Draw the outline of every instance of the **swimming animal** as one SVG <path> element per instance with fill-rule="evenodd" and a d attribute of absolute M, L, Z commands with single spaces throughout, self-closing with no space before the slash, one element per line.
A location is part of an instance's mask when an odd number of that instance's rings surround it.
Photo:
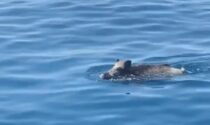
<path fill-rule="evenodd" d="M 117 59 L 116 62 L 111 69 L 106 72 L 101 74 L 100 77 L 100 78 L 105 80 L 114 79 L 134 79 L 149 80 L 162 78 L 180 75 L 184 74 L 185 71 L 184 68 L 178 69 L 180 68 L 171 67 L 170 65 L 166 64 L 156 64 L 158 65 L 152 64 L 146 64 L 138 65 L 132 64 L 132 61 L 130 60 L 121 60 Z"/>

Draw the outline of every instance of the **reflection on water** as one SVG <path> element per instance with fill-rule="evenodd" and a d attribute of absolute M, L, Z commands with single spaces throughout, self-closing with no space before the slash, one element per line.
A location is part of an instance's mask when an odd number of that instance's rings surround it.
<path fill-rule="evenodd" d="M 91 125 L 95 124 L 99 125 L 116 124 L 135 124 L 149 125 L 176 124 L 191 125 L 206 124 L 210 123 L 209 117 L 210 113 L 209 101 L 210 85 L 209 74 L 210 76 L 210 52 L 209 48 L 210 34 L 210 16 L 210 2 L 206 0 L 197 1 L 193 0 L 187 1 L 179 1 L 157 0 L 142 1 L 132 0 L 128 1 L 108 0 L 99 1 L 95 0 L 77 0 L 71 1 L 63 0 L 59 1 L 39 0 L 35 1 L 25 0 L 8 0 L 0 2 L 0 70 L 0 124 L 8 125 L 12 124 L 17 125 L 29 124 L 34 125 L 70 124 L 75 125 L 87 124 Z M 188 72 L 186 75 L 166 80 L 137 82 L 128 81 L 120 82 L 106 81 L 99 79 L 98 75 L 110 68 L 114 60 L 119 59 L 130 59 L 136 63 L 167 63 L 177 67 L 184 67 Z"/>

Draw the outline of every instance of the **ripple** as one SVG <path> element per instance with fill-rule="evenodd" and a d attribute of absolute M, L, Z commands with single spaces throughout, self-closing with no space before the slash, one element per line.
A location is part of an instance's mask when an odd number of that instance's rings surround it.
<path fill-rule="evenodd" d="M 0 71 L 0 109 L 1 113 L 0 124 L 48 124 L 98 124 L 131 124 L 135 125 L 140 123 L 144 125 L 181 124 L 189 125 L 206 124 L 210 123 L 209 118 L 209 80 L 210 71 L 209 30 L 209 1 L 205 0 L 197 1 L 193 0 L 187 1 L 149 0 L 140 2 L 136 0 L 127 1 L 111 0 L 105 0 L 101 1 L 93 0 L 83 0 L 71 1 L 63 0 L 59 1 L 39 0 L 34 1 L 24 0 L 9 0 L 0 2 Z M 147 63 L 152 64 L 167 63 L 177 67 L 183 67 L 189 72 L 186 75 L 165 80 L 159 80 L 139 82 L 133 81 L 106 81 L 99 79 L 98 75 L 111 67 L 114 61 L 119 58 L 122 59 L 130 59 L 136 63 Z"/>

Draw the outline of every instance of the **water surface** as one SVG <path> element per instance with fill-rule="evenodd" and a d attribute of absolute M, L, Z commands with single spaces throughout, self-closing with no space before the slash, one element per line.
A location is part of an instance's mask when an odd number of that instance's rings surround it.
<path fill-rule="evenodd" d="M 89 125 L 105 125 L 109 124 L 134 125 L 178 125 L 206 125 L 210 124 L 210 96 L 210 51 L 210 1 L 206 0 L 191 0 L 187 1 L 163 0 L 149 0 L 145 1 L 131 0 L 127 1 L 113 0 L 61 0 L 57 1 L 43 0 L 2 0 L 0 3 L 0 57 L 0 125 L 80 125 L 84 124 Z M 107 66 L 112 65 L 117 58 L 122 59 L 130 59 L 136 63 L 168 63 L 174 66 L 180 67 L 184 67 L 190 72 L 186 75 L 167 80 L 140 82 L 121 82 L 103 81 L 98 78 L 98 74 L 106 70 Z"/>

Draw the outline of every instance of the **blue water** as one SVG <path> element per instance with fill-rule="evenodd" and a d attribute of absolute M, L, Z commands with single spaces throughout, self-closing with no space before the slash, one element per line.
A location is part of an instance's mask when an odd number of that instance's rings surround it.
<path fill-rule="evenodd" d="M 0 121 L 0 125 L 112 125 L 210 125 L 210 119 L 210 22 L 210 0 L 190 0 L 186 1 L 166 0 L 145 0 L 143 1 L 135 0 L 37 0 L 0 0 L 0 7 Z M 99 80 L 98 76 L 101 72 L 106 71 L 114 62 L 117 58 L 122 59 L 130 59 L 135 63 L 167 63 L 177 67 L 183 67 L 189 72 L 186 75 L 165 80 L 138 82 L 116 82 Z"/>

